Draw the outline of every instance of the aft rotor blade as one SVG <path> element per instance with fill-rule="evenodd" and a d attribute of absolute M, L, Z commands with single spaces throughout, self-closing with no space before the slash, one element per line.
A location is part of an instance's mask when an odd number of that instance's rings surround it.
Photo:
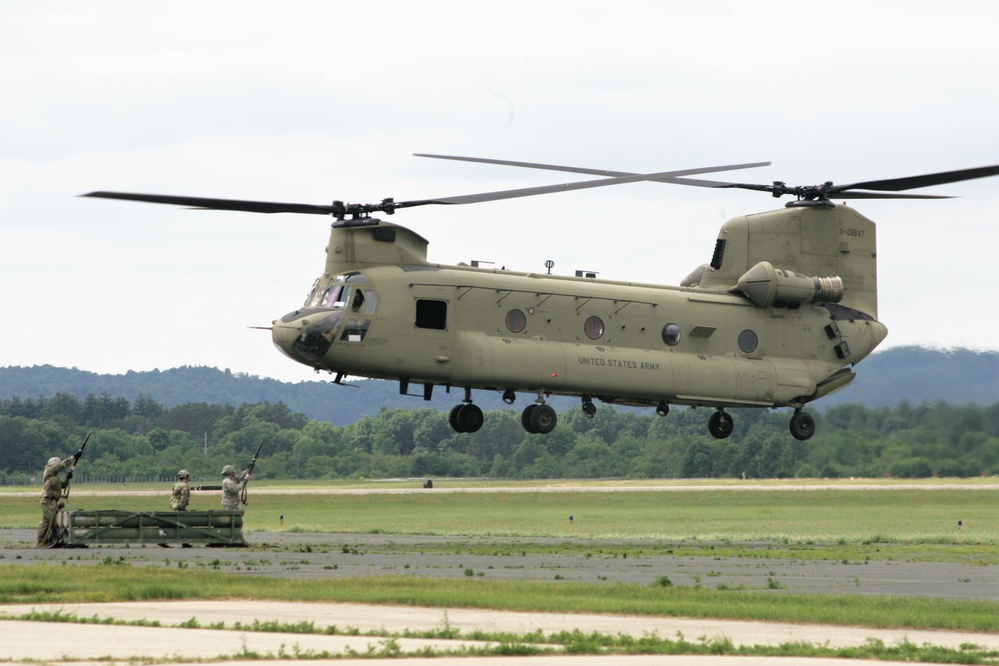
<path fill-rule="evenodd" d="M 999 165 L 989 166 L 908 177 L 860 182 L 846 185 L 834 185 L 826 190 L 831 194 L 850 189 L 858 189 L 892 191 L 900 191 L 969 180 L 992 176 L 999 175 Z"/>
<path fill-rule="evenodd" d="M 648 174 L 636 181 L 632 180 L 607 182 L 602 185 L 592 185 L 591 187 L 620 184 L 645 180 L 673 184 L 706 187 L 721 187 L 730 186 L 728 182 L 680 178 L 682 176 L 733 170 L 763 167 L 772 165 L 768 162 L 762 162 L 726 165 L 679 170 L 657 174 Z M 461 156 L 414 153 L 414 156 L 439 159 L 491 164 L 592 175 L 610 178 L 629 178 L 642 175 L 630 172 L 557 165 Z M 552 191 L 565 191 L 564 188 Z M 541 195 L 546 192 L 536 192 Z"/>
<path fill-rule="evenodd" d="M 893 194 L 876 192 L 841 191 L 831 193 L 835 198 L 842 199 L 945 199 L 956 198 L 952 196 L 940 195 L 897 194 Z"/>
<path fill-rule="evenodd" d="M 618 174 L 613 177 L 594 180 L 533 187 L 440 198 L 418 202 L 409 202 L 416 206 L 425 203 L 456 204 L 464 204 L 532 196 L 550 193 L 580 190 L 637 182 L 649 181 L 685 185 L 694 185 L 708 187 L 723 186 L 727 183 L 680 178 L 679 176 L 728 170 L 769 166 L 769 162 L 717 166 L 644 174 L 604 171 L 567 167 L 563 169 L 595 175 Z M 452 156 L 434 156 L 417 154 L 423 156 L 462 160 L 466 158 Z M 553 165 L 538 165 L 545 169 L 560 170 L 564 168 Z M 469 158 L 469 161 L 492 162 L 482 158 Z M 502 162 L 511 165 L 528 165 L 529 163 Z"/>
<path fill-rule="evenodd" d="M 270 202 L 224 199 L 151 194 L 132 193 L 108 191 L 94 191 L 80 196 L 177 205 L 200 209 L 223 210 L 263 213 L 295 213 L 329 215 L 333 214 L 337 211 L 334 206 L 293 203 Z"/>
<path fill-rule="evenodd" d="M 940 195 L 892 195 L 875 192 L 858 192 L 847 196 L 844 191 L 860 189 L 896 192 L 906 190 L 999 175 L 999 165 L 975 168 L 900 178 L 875 180 L 820 188 L 825 195 L 835 195 L 841 198 L 870 199 L 942 199 L 954 197 Z M 621 177 L 638 175 L 633 173 L 616 171 L 485 158 L 417 153 L 415 156 L 452 160 L 567 172 L 609 177 Z M 703 187 L 724 188 L 733 188 L 771 192 L 778 196 L 785 194 L 797 194 L 802 188 L 757 184 L 714 181 L 681 178 L 671 179 L 650 178 L 648 180 Z M 718 167 L 690 170 L 685 173 L 675 172 L 676 176 L 770 165 L 763 163 Z"/>

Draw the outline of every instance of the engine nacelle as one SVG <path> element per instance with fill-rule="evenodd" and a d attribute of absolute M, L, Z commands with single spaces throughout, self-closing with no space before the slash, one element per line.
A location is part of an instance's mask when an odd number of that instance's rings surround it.
<path fill-rule="evenodd" d="M 809 277 L 795 272 L 777 268 L 766 260 L 755 265 L 739 279 L 738 286 L 754 303 L 761 307 L 799 307 L 802 303 L 817 302 L 838 302 L 842 299 L 844 292 L 843 280 L 839 277 Z"/>

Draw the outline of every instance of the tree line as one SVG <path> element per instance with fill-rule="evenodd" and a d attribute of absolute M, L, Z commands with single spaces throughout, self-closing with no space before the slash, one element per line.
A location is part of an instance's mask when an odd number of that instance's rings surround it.
<path fill-rule="evenodd" d="M 133 400 L 92 393 L 82 400 L 63 392 L 49 397 L 0 399 L 0 484 L 38 484 L 47 458 L 72 454 L 90 431 L 92 435 L 74 476 L 76 482 L 173 478 L 179 469 L 189 469 L 195 483 L 215 483 L 224 464 L 244 468 L 259 443 L 264 444 L 253 475 L 259 479 L 316 479 L 426 477 L 564 478 L 711 478 L 960 477 L 999 474 L 999 403 L 985 406 L 938 403 L 890 408 L 838 405 L 816 415 L 819 432 L 805 443 L 793 439 L 787 431 L 787 410 L 732 409 L 736 427 L 730 439 L 716 440 L 705 431 L 710 409 L 675 409 L 666 417 L 602 408 L 590 419 L 578 407 L 562 412 L 557 430 L 548 435 L 530 435 L 523 430 L 518 409 L 487 411 L 483 429 L 470 435 L 452 432 L 446 413 L 431 408 L 387 409 L 343 426 L 310 419 L 280 402 L 238 406 L 192 403 L 167 408 L 145 395 Z"/>

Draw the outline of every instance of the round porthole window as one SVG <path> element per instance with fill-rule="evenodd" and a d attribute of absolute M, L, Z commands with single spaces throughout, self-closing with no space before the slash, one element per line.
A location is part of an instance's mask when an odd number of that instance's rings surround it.
<path fill-rule="evenodd" d="M 754 331 L 747 329 L 739 333 L 738 343 L 741 350 L 745 353 L 752 353 L 758 348 L 758 336 Z"/>
<path fill-rule="evenodd" d="M 509 330 L 514 333 L 520 333 L 526 328 L 526 316 L 523 311 L 516 309 L 511 309 L 506 316 L 506 325 Z"/>
<path fill-rule="evenodd" d="M 665 344 L 669 346 L 676 346 L 680 340 L 681 334 L 680 327 L 674 323 L 669 323 L 662 328 L 662 338 Z"/>
<path fill-rule="evenodd" d="M 593 316 L 589 316 L 584 323 L 584 332 L 587 337 L 594 340 L 598 339 L 604 334 L 604 323 L 599 317 Z"/>

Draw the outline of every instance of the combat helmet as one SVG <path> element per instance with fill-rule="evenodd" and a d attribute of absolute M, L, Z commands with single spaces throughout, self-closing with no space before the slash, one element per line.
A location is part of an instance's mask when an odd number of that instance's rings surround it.
<path fill-rule="evenodd" d="M 51 457 L 48 461 L 46 466 L 52 466 L 58 464 L 62 462 L 60 458 L 56 457 Z"/>
<path fill-rule="evenodd" d="M 222 475 L 224 476 L 230 474 L 235 474 L 235 467 L 232 465 L 227 465 L 223 467 L 221 474 Z"/>
<path fill-rule="evenodd" d="M 183 469 L 178 472 L 176 476 L 178 479 L 185 478 L 189 478 L 190 476 L 189 472 L 185 469 Z"/>

